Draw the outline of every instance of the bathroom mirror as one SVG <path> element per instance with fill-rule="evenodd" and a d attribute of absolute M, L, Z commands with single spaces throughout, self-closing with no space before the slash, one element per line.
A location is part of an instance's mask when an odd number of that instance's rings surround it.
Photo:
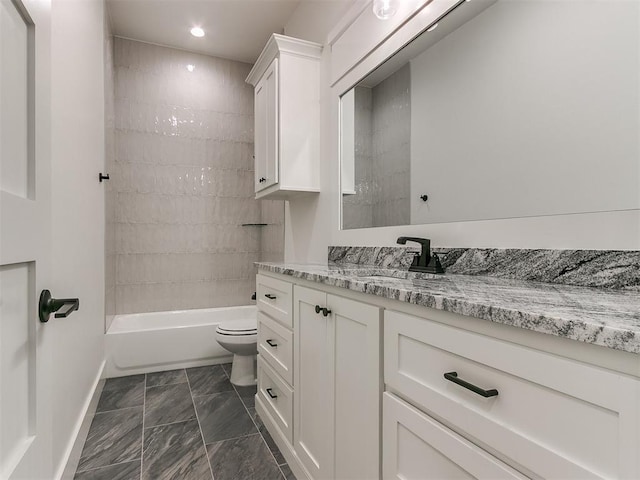
<path fill-rule="evenodd" d="M 633 209 L 640 208 L 640 2 L 633 0 L 471 0 L 458 6 L 340 97 L 342 225 L 344 229 L 508 218 Z"/>

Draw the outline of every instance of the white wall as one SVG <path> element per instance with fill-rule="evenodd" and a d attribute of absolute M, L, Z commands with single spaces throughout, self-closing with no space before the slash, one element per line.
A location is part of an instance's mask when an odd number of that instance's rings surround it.
<path fill-rule="evenodd" d="M 60 476 L 95 383 L 101 371 L 104 354 L 103 341 L 105 311 L 104 305 L 104 185 L 98 182 L 98 173 L 104 169 L 104 95 L 103 24 L 104 6 L 102 0 L 54 0 L 52 4 L 52 176 L 53 270 L 51 290 L 54 296 L 80 298 L 80 309 L 67 318 L 49 322 L 54 335 L 53 372 L 53 449 L 54 464 Z"/>
<path fill-rule="evenodd" d="M 334 87 L 329 87 L 329 49 L 325 40 L 322 65 L 321 118 L 321 193 L 316 197 L 287 202 L 285 261 L 320 263 L 326 261 L 327 245 L 393 245 L 399 235 L 411 235 L 431 238 L 433 246 L 515 248 L 640 249 L 640 210 L 561 215 L 493 220 L 348 230 L 339 231 L 339 212 L 338 108 L 338 96 L 360 79 L 355 77 L 357 69 L 343 77 Z M 303 6 L 293 14 L 291 25 L 285 25 L 285 34 L 305 39 L 307 29 L 314 31 L 313 37 L 317 39 L 315 12 Z M 396 35 L 405 36 L 407 41 L 411 40 L 410 27 L 423 20 L 419 14 L 408 22 Z M 382 33 L 371 30 L 358 32 L 362 38 L 378 35 L 383 40 Z M 603 185 L 600 194 L 616 189 L 615 185 Z M 384 50 L 384 42 L 379 50 Z"/>

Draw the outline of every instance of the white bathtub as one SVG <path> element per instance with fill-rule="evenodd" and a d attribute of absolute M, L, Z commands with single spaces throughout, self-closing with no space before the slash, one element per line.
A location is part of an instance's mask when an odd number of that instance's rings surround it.
<path fill-rule="evenodd" d="M 215 329 L 220 322 L 237 321 L 256 317 L 256 306 L 246 306 L 120 315 L 116 315 L 106 334 L 106 356 L 105 377 L 109 378 L 134 374 L 230 362 L 232 358 L 232 354 L 220 346 L 215 339 Z"/>

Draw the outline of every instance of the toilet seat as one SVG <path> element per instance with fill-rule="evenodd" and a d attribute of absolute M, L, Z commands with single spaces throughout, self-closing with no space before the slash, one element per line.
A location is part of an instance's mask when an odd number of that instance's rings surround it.
<path fill-rule="evenodd" d="M 216 329 L 216 333 L 227 336 L 242 336 L 257 335 L 257 320 L 253 319 L 247 319 L 247 320 L 228 322 L 224 322 L 218 325 Z"/>

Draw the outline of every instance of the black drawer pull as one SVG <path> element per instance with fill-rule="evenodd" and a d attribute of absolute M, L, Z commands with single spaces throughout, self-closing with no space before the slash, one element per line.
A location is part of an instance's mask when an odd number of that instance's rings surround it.
<path fill-rule="evenodd" d="M 266 391 L 269 396 L 273 399 L 279 398 L 278 397 L 278 396 L 273 394 L 271 388 L 267 388 Z"/>
<path fill-rule="evenodd" d="M 269 346 L 274 348 L 278 346 L 278 344 L 273 342 L 273 340 L 269 339 L 267 339 L 266 342 Z"/>
<path fill-rule="evenodd" d="M 318 314 L 322 311 L 322 307 L 318 306 L 320 305 L 315 305 L 315 313 Z"/>
<path fill-rule="evenodd" d="M 485 390 L 478 387 L 459 378 L 458 377 L 457 372 L 449 372 L 444 374 L 444 378 L 465 388 L 472 391 L 477 394 L 482 396 L 486 398 L 496 396 L 500 393 L 495 389 Z"/>
<path fill-rule="evenodd" d="M 275 300 L 276 298 L 276 296 L 271 294 L 265 294 L 264 296 L 267 298 L 271 300 Z"/>

